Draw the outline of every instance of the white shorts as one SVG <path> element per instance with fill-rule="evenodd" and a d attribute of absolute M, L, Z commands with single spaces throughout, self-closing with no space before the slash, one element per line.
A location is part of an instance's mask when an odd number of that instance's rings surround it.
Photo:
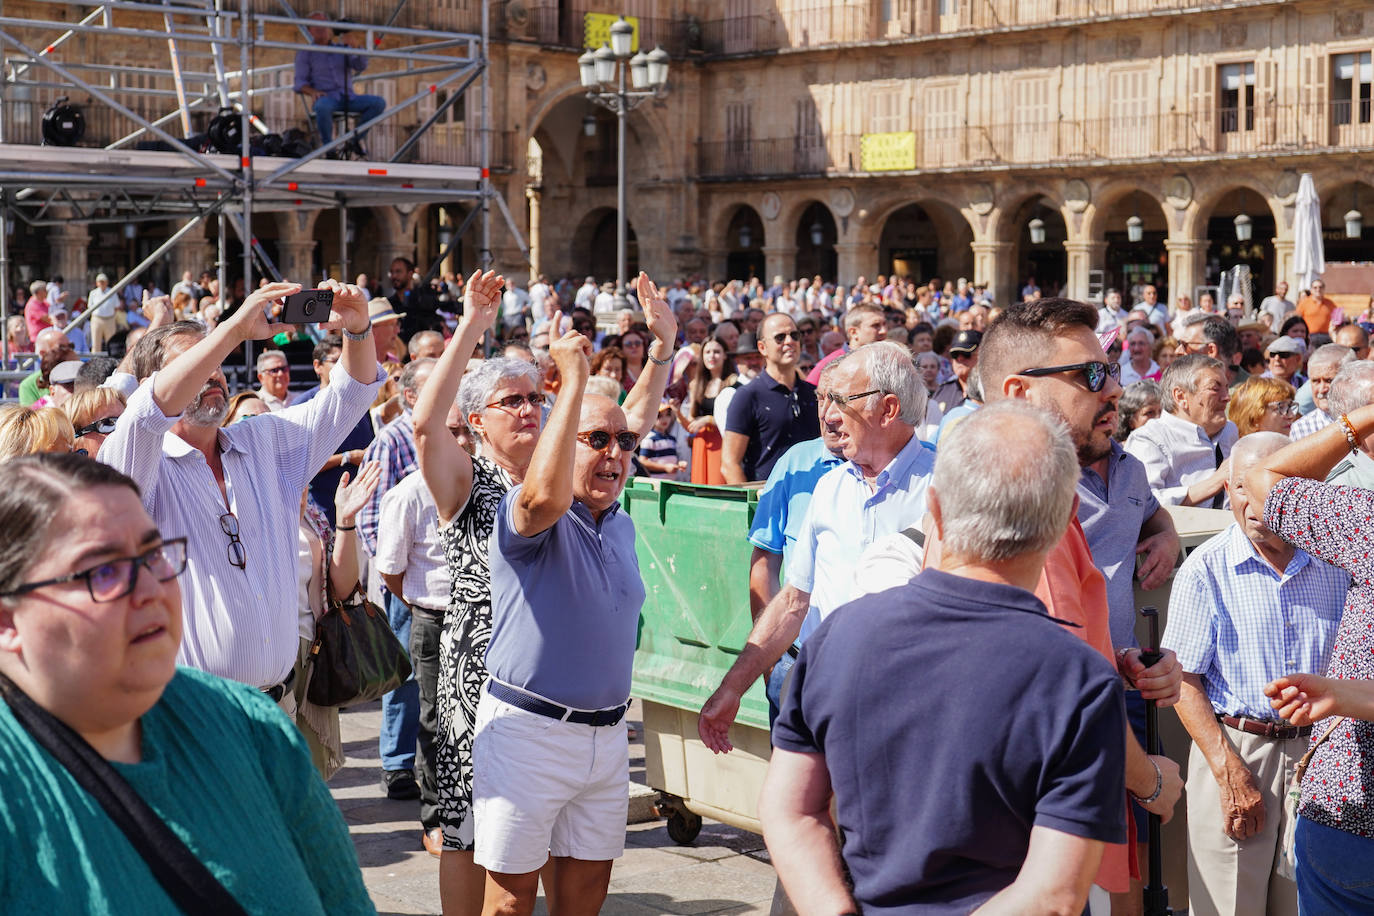
<path fill-rule="evenodd" d="M 538 870 L 550 855 L 590 861 L 606 861 L 620 857 L 624 849 L 628 803 L 628 741 L 625 721 L 613 726 L 594 726 L 564 722 L 523 710 L 498 700 L 484 689 L 479 704 L 473 746 L 473 804 L 475 820 L 475 863 L 490 871 L 506 874 L 526 874 Z"/>

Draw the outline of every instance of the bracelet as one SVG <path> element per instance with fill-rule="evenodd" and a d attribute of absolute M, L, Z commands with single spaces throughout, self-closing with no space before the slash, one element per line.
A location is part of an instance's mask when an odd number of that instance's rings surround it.
<path fill-rule="evenodd" d="M 369 323 L 367 329 L 358 334 L 352 333 L 345 325 L 341 328 L 343 336 L 350 340 L 361 342 L 367 340 L 371 333 L 371 323 Z"/>
<path fill-rule="evenodd" d="M 646 351 L 647 358 L 655 365 L 666 366 L 672 362 L 673 357 L 671 353 L 669 357 L 664 359 L 660 359 L 653 356 L 651 351 Z"/>
<path fill-rule="evenodd" d="M 1153 802 L 1159 797 L 1162 792 L 1162 773 L 1157 763 L 1150 759 L 1149 761 L 1156 771 L 1156 785 L 1153 793 L 1147 797 L 1142 797 L 1137 795 L 1133 792 L 1128 791 L 1136 801 L 1142 804 L 1148 804 Z"/>
<path fill-rule="evenodd" d="M 1343 428 L 1346 439 L 1352 452 L 1359 452 L 1359 441 L 1352 423 L 1351 423 L 1346 414 L 1339 415 L 1339 421 Z"/>
<path fill-rule="evenodd" d="M 340 525 L 336 527 L 335 531 L 351 531 L 356 529 L 357 525 L 352 525 L 346 526 Z"/>

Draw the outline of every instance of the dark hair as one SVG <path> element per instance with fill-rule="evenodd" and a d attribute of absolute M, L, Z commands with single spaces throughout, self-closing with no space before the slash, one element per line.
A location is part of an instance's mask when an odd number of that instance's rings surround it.
<path fill-rule="evenodd" d="M 1152 402 L 1162 410 L 1161 390 L 1159 384 L 1152 380 L 1140 380 L 1126 387 L 1118 403 L 1118 427 L 1114 437 L 1119 441 L 1124 442 L 1134 427 L 1134 418 L 1142 409 Z"/>
<path fill-rule="evenodd" d="M 146 332 L 136 344 L 128 357 L 132 371 L 140 383 L 164 366 L 168 341 L 181 336 L 194 336 L 199 339 L 205 335 L 205 328 L 199 322 L 182 320 L 170 323 Z"/>
<path fill-rule="evenodd" d="M 1201 326 L 1204 337 L 1217 348 L 1218 357 L 1229 366 L 1232 359 L 1241 349 L 1240 337 L 1234 326 L 1222 316 L 1208 314 L 1199 321 L 1184 321 L 1184 327 L 1191 327 L 1195 323 Z"/>
<path fill-rule="evenodd" d="M 1033 301 L 1010 304 L 983 335 L 979 351 L 980 378 L 985 392 L 1001 392 L 1006 378 L 1044 358 L 1044 351 L 1049 348 L 1054 338 L 1066 331 L 1081 327 L 1095 333 L 1098 320 L 1097 309 L 1087 303 L 1064 298 L 1047 298 Z"/>
<path fill-rule="evenodd" d="M 1256 372 L 1262 373 L 1265 369 L 1266 363 L 1264 355 L 1262 351 L 1252 347 L 1242 351 L 1240 367 L 1247 372 L 1255 373 Z"/>
<path fill-rule="evenodd" d="M 73 453 L 40 453 L 15 457 L 0 463 L 0 530 L 7 532 L 0 550 L 0 594 L 20 585 L 22 576 L 47 543 L 48 530 L 69 496 L 99 486 L 124 486 L 139 494 L 138 486 L 131 478 L 107 465 Z"/>
<path fill-rule="evenodd" d="M 334 350 L 342 350 L 342 338 L 338 333 L 328 335 L 317 343 L 312 351 L 312 360 L 315 362 L 324 362 Z"/>
<path fill-rule="evenodd" d="M 1303 333 L 1303 340 L 1308 341 L 1310 337 L 1310 332 L 1304 319 L 1297 315 L 1293 315 L 1284 321 L 1279 332 L 1279 336 L 1288 336 L 1289 330 L 1295 326 L 1301 326 Z"/>
<path fill-rule="evenodd" d="M 118 367 L 119 361 L 112 357 L 93 357 L 86 361 L 78 372 L 73 392 L 80 392 L 85 390 L 99 387 Z"/>
<path fill-rule="evenodd" d="M 924 333 L 933 337 L 934 333 L 934 327 L 928 322 L 924 321 L 920 321 L 910 328 L 909 332 L 911 336 Z"/>

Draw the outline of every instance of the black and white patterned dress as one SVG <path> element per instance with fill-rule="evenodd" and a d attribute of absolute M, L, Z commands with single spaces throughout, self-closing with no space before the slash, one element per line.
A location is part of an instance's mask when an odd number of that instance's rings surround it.
<path fill-rule="evenodd" d="M 440 664 L 437 691 L 437 767 L 438 798 L 445 848 L 471 851 L 475 840 L 472 804 L 472 732 L 482 688 L 487 677 L 485 654 L 492 630 L 491 586 L 488 545 L 501 499 L 515 484 L 508 473 L 487 458 L 473 459 L 472 489 L 467 504 L 457 517 L 437 531 L 448 565 L 451 587 L 449 604 L 440 637 Z"/>

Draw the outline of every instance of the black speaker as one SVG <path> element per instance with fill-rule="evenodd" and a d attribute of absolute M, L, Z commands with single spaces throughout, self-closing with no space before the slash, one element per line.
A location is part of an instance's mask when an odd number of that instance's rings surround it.
<path fill-rule="evenodd" d="M 242 149 L 242 127 L 241 116 L 230 107 L 220 108 L 219 113 L 209 123 L 206 134 L 209 145 L 216 152 L 227 154 L 239 153 Z"/>
<path fill-rule="evenodd" d="M 66 96 L 58 98 L 55 102 L 44 114 L 41 121 L 41 131 L 44 145 L 63 146 L 75 146 L 84 135 L 85 129 L 84 117 L 77 107 L 68 103 Z"/>

